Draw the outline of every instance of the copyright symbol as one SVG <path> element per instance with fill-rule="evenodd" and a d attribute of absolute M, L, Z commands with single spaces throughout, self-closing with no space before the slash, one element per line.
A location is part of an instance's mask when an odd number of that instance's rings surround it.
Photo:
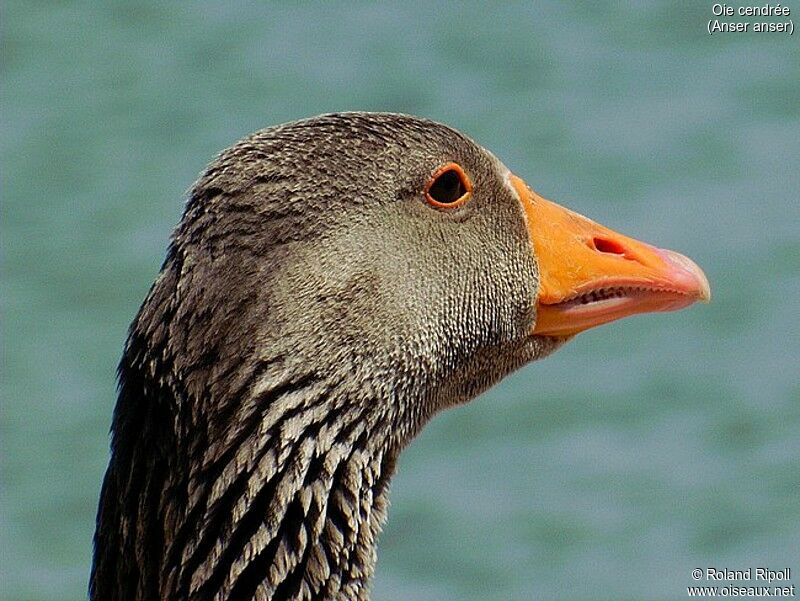
<path fill-rule="evenodd" d="M 695 580 L 701 580 L 701 579 L 703 575 L 703 571 L 700 569 L 694 569 L 691 574 L 691 577 Z"/>

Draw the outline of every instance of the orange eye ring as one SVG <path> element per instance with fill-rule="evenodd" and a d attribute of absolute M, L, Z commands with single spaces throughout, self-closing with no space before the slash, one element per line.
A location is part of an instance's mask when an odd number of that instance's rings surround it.
<path fill-rule="evenodd" d="M 471 196 L 473 188 L 472 182 L 460 165 L 454 162 L 449 162 L 437 169 L 426 184 L 424 191 L 426 201 L 431 205 L 438 208 L 453 209 L 461 206 L 467 202 Z"/>

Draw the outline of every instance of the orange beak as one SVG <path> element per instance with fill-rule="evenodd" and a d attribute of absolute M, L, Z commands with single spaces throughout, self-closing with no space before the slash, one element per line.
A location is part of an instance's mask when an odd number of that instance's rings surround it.
<path fill-rule="evenodd" d="M 510 181 L 520 197 L 526 214 L 529 233 L 538 262 L 540 282 L 534 333 L 545 336 L 570 336 L 592 327 L 639 313 L 678 310 L 698 301 L 709 302 L 711 294 L 708 280 L 700 268 L 688 258 L 676 252 L 659 249 L 615 232 L 537 195 L 519 178 L 512 175 Z"/>

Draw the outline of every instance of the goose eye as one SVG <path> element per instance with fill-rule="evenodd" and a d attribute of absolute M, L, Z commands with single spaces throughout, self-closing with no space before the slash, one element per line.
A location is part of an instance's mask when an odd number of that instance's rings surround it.
<path fill-rule="evenodd" d="M 460 166 L 455 163 L 448 163 L 437 170 L 432 176 L 425 188 L 425 197 L 430 204 L 437 207 L 454 208 L 462 205 L 471 197 L 472 183 Z"/>

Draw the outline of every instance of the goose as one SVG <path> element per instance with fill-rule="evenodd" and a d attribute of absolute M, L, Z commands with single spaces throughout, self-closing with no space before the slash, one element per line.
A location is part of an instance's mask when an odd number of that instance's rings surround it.
<path fill-rule="evenodd" d="M 162 268 L 131 325 L 118 371 L 119 391 L 113 416 L 110 458 L 99 501 L 89 593 L 91 599 L 368 599 L 378 536 L 386 517 L 389 487 L 398 455 L 437 411 L 466 402 L 528 362 L 548 355 L 582 331 L 632 314 L 679 309 L 710 298 L 709 283 L 700 268 L 685 256 L 628 238 L 541 197 L 491 153 L 452 128 L 423 118 L 391 113 L 337 113 L 258 130 L 218 155 L 190 190 L 183 215 L 172 236 Z"/>

